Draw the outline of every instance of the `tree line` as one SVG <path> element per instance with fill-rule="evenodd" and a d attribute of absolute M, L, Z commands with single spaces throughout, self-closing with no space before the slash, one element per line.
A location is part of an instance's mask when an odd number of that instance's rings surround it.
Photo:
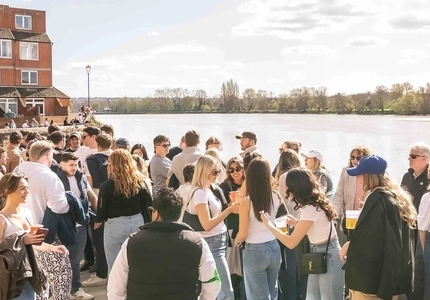
<path fill-rule="evenodd" d="M 204 89 L 192 90 L 180 88 L 171 88 L 155 89 L 153 97 L 135 98 L 125 97 L 113 100 L 92 100 L 92 106 L 96 111 L 105 110 L 120 113 L 182 113 L 193 112 L 244 113 L 324 113 L 351 114 L 399 114 L 403 115 L 430 114 L 430 82 L 425 85 L 416 88 L 408 82 L 393 84 L 390 88 L 382 85 L 376 87 L 373 91 L 355 94 L 337 93 L 333 95 L 328 95 L 326 87 L 305 87 L 293 89 L 289 92 L 276 95 L 270 91 L 247 88 L 240 94 L 239 85 L 232 79 L 222 83 L 219 96 L 209 97 Z"/>

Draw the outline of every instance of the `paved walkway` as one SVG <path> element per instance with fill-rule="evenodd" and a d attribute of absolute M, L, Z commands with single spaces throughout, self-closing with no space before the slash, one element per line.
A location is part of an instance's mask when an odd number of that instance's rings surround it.
<path fill-rule="evenodd" d="M 83 288 L 85 292 L 86 292 L 94 296 L 95 297 L 94 300 L 106 300 L 108 299 L 107 296 L 106 286 L 101 286 L 97 287 L 91 287 Z M 81 272 L 81 282 L 82 282 L 87 279 L 90 278 L 91 274 L 87 271 L 85 272 Z"/>

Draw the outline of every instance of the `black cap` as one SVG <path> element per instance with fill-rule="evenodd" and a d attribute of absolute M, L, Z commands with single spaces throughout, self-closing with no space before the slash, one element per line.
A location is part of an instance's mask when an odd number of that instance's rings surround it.
<path fill-rule="evenodd" d="M 247 138 L 252 140 L 256 140 L 256 134 L 253 132 L 250 131 L 246 131 L 244 132 L 240 135 L 235 135 L 236 139 Z"/>
<path fill-rule="evenodd" d="M 115 142 L 117 145 L 126 147 L 129 146 L 130 146 L 130 144 L 128 140 L 124 138 L 117 138 Z"/>

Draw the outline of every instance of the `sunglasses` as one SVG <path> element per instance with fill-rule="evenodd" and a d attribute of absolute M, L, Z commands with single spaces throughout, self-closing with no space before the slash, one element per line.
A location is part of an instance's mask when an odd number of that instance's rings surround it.
<path fill-rule="evenodd" d="M 221 172 L 221 170 L 217 169 L 219 170 L 212 170 L 211 173 L 213 176 L 218 176 Z"/>
<path fill-rule="evenodd" d="M 350 158 L 351 160 L 355 160 L 360 161 L 362 157 L 363 156 L 357 156 L 351 155 Z"/>
<path fill-rule="evenodd" d="M 236 168 L 230 168 L 229 167 L 228 172 L 231 174 L 235 172 L 240 172 L 243 168 L 239 166 L 234 167 Z"/>
<path fill-rule="evenodd" d="M 167 148 L 171 146 L 170 142 L 169 144 L 163 144 L 157 145 L 162 147 L 164 148 Z"/>
<path fill-rule="evenodd" d="M 409 154 L 409 157 L 412 159 L 416 159 L 418 157 L 426 157 L 423 155 Z"/>

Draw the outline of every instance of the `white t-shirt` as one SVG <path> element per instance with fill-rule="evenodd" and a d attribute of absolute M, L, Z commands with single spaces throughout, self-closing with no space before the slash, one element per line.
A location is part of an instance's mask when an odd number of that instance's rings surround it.
<path fill-rule="evenodd" d="M 214 194 L 209 190 L 205 190 L 198 188 L 194 193 L 189 204 L 188 208 L 188 212 L 195 215 L 197 214 L 195 207 L 197 204 L 204 203 L 208 204 L 212 217 L 213 218 L 217 216 L 221 213 L 222 207 L 221 203 L 217 200 Z M 202 237 L 210 237 L 215 236 L 227 231 L 226 224 L 222 221 L 211 230 L 209 231 L 202 231 L 201 234 Z"/>
<path fill-rule="evenodd" d="M 91 176 L 91 175 L 88 169 L 86 161 L 87 157 L 98 152 L 97 148 L 94 148 L 92 149 L 86 146 L 82 146 L 77 150 L 73 153 L 79 158 L 79 160 L 81 167 L 81 172 L 87 176 Z"/>
<path fill-rule="evenodd" d="M 427 193 L 422 196 L 418 212 L 417 220 L 418 224 L 418 230 L 423 231 L 429 231 L 430 233 L 430 193 Z"/>
<path fill-rule="evenodd" d="M 249 226 L 248 235 L 246 239 L 246 243 L 264 243 L 276 239 L 272 232 L 265 226 L 263 222 L 257 220 L 254 211 L 253 206 L 251 200 L 250 202 Z M 275 220 L 280 204 L 280 199 L 276 193 L 272 193 L 272 208 L 270 214 L 270 218 L 272 222 Z"/>
<path fill-rule="evenodd" d="M 300 220 L 314 221 L 307 233 L 310 243 L 315 244 L 321 244 L 327 242 L 331 224 L 333 223 L 328 220 L 328 218 L 323 210 L 310 205 L 307 205 L 301 208 Z M 331 237 L 332 240 L 336 235 L 336 231 L 333 226 Z"/>

